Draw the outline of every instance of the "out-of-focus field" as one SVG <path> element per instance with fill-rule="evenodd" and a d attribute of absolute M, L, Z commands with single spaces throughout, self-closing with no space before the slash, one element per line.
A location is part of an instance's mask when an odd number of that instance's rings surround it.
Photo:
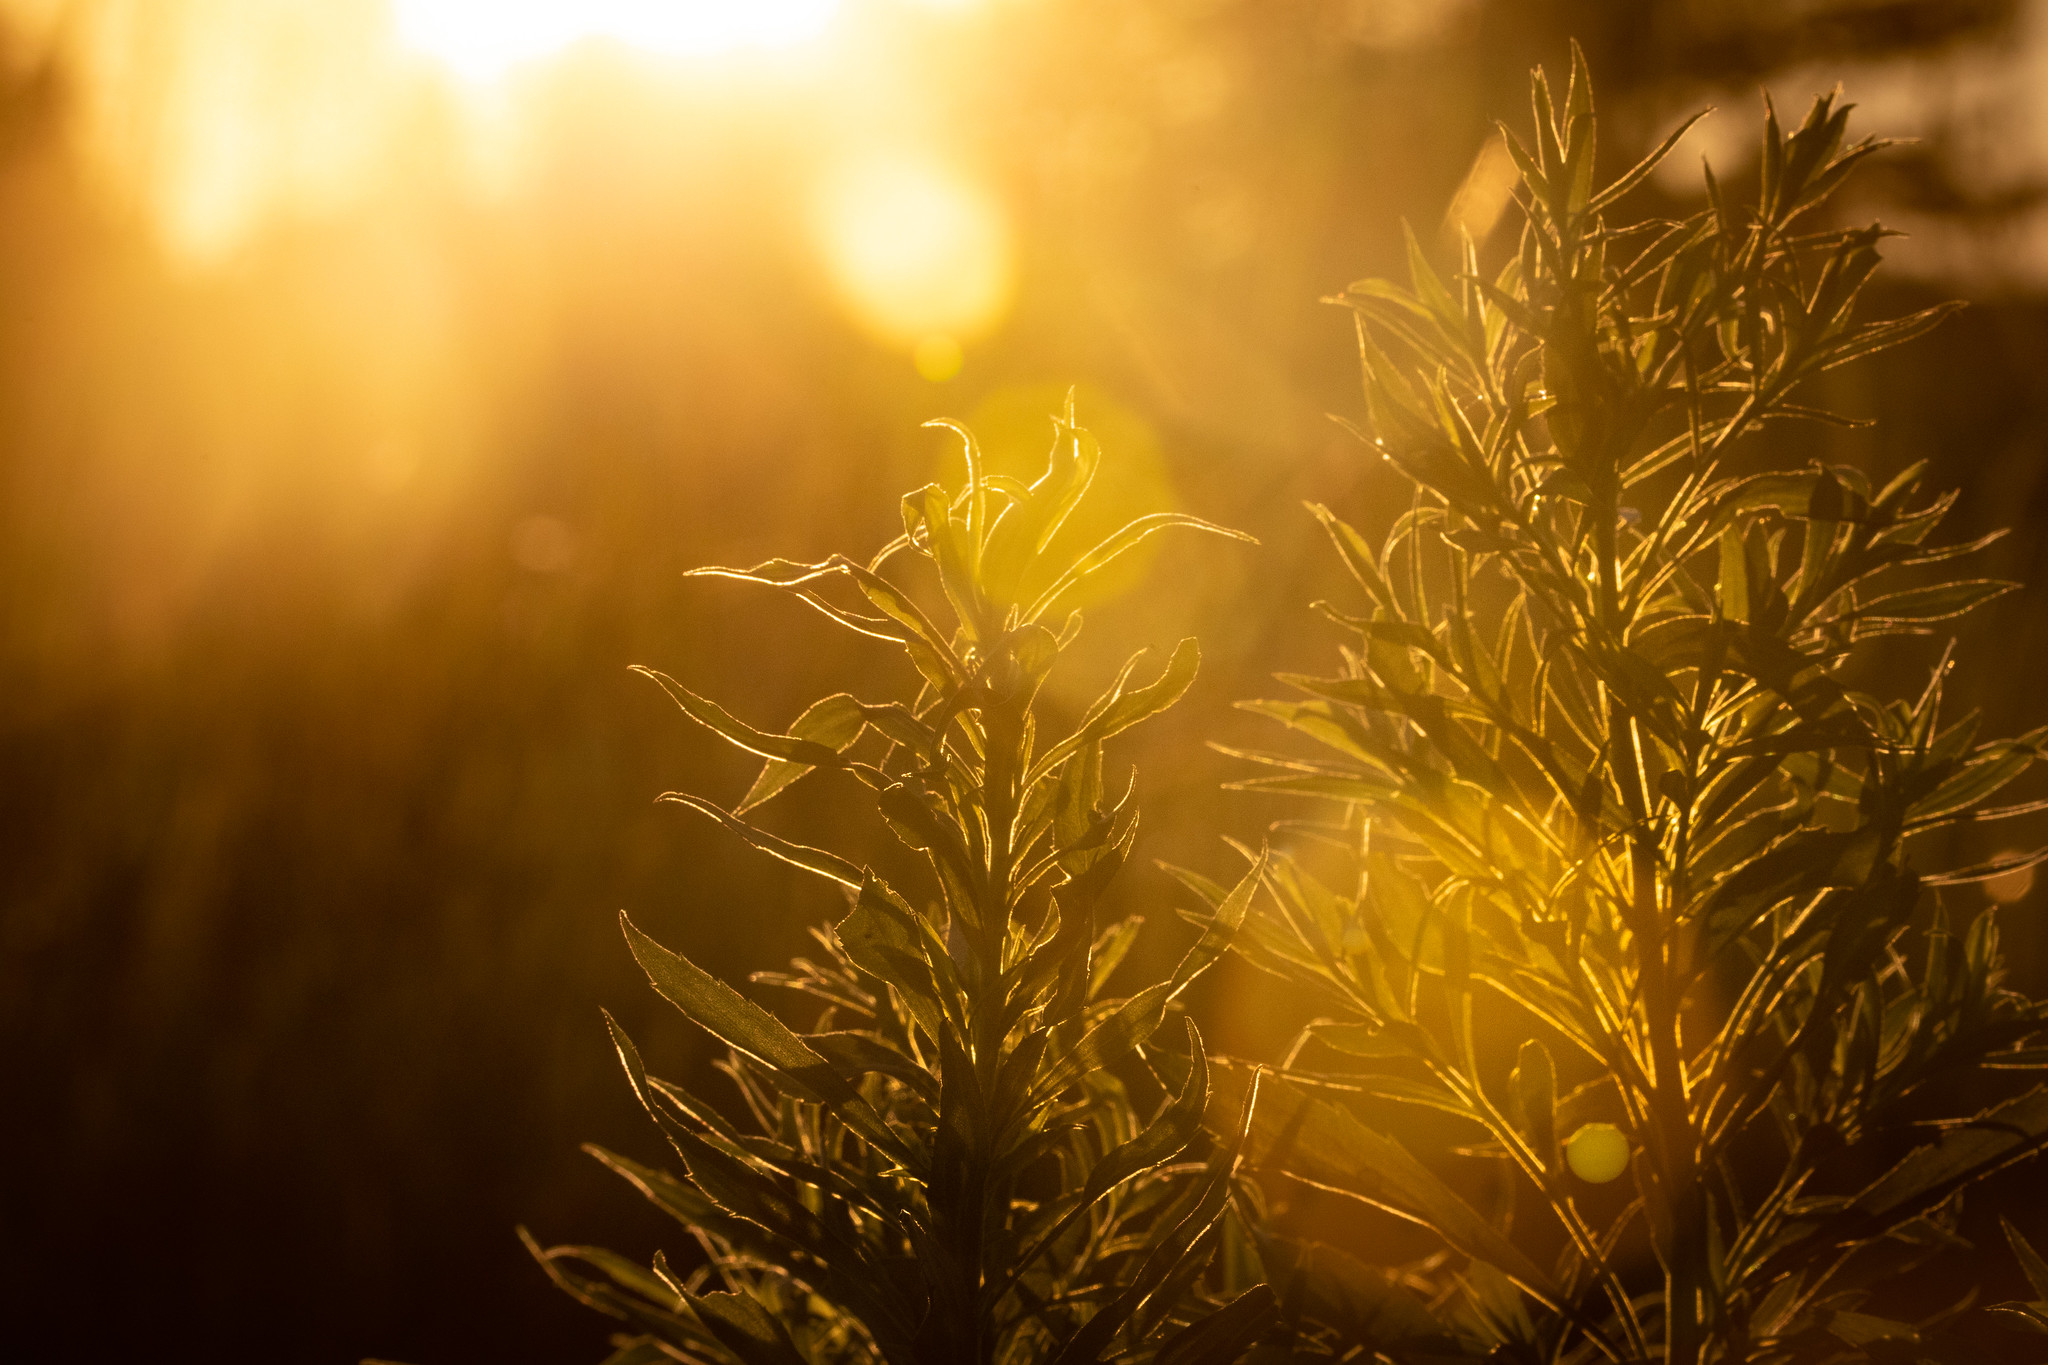
<path fill-rule="evenodd" d="M 1027 473 L 1067 384 L 1108 450 L 1099 516 L 1170 506 L 1254 531 L 1263 545 L 1161 544 L 1094 601 L 1076 705 L 1131 645 L 1202 636 L 1205 672 L 1177 711 L 1134 735 L 1148 856 L 1226 867 L 1219 833 L 1252 836 L 1280 811 L 1218 789 L 1237 769 L 1203 742 L 1258 737 L 1229 704 L 1335 648 L 1306 604 L 1344 590 L 1299 504 L 1312 497 L 1377 526 L 1406 498 L 1323 414 L 1359 409 L 1349 322 L 1317 296 L 1399 265 L 1404 217 L 1426 243 L 1501 220 L 1492 118 L 1520 119 L 1526 69 L 1581 38 L 1600 83 L 1611 174 L 1696 103 L 1723 107 L 1643 201 L 1688 207 L 1700 152 L 1743 175 L 1761 82 L 1794 107 L 1839 76 L 1880 134 L 1911 134 L 1839 209 L 1912 229 L 1869 307 L 1891 313 L 1960 293 L 1977 304 L 1933 338 L 1844 376 L 1829 398 L 1879 426 L 1797 434 L 1817 456 L 1892 470 L 1923 454 L 1964 490 L 1962 527 L 2017 526 L 1988 567 L 2029 585 L 1986 611 L 1967 638 L 1962 689 L 2004 730 L 2044 720 L 2048 578 L 2048 9 L 2015 1 L 1581 4 L 1519 0 L 863 0 L 735 6 L 468 6 L 443 0 L 15 0 L 0 23 L 0 1123 L 0 1356 L 11 1359 L 536 1361 L 601 1357 L 603 1324 L 549 1289 L 511 1232 L 651 1249 L 660 1228 L 576 1143 L 656 1154 L 608 1051 L 601 1004 L 672 1074 L 705 1065 L 707 1047 L 646 990 L 613 928 L 618 909 L 727 976 L 780 965 L 835 901 L 655 795 L 677 786 L 731 799 L 750 774 L 627 666 L 653 664 L 769 727 L 829 690 L 880 691 L 902 680 L 799 606 L 680 576 L 691 565 L 868 551 L 894 531 L 897 498 L 958 458 L 927 417 L 967 420 L 1000 464 Z M 1261 1055 L 1300 1021 L 1240 970 L 1226 970 L 1196 1005 L 1221 1046 Z M 840 814 L 818 781 L 771 807 L 776 828 L 857 853 L 887 836 Z M 1994 886 L 2031 986 L 2048 984 L 2040 890 Z M 1171 943 L 1170 883 L 1144 860 L 1118 892 Z"/>

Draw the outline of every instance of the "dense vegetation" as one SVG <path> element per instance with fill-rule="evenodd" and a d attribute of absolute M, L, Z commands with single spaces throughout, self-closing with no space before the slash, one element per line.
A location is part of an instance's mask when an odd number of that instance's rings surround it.
<path fill-rule="evenodd" d="M 678 796 L 761 849 L 844 887 L 848 913 L 779 984 L 812 997 L 797 1029 L 631 927 L 626 935 L 656 989 L 725 1044 L 743 1116 L 646 1075 L 630 1039 L 613 1030 L 632 1085 L 685 1164 L 681 1178 L 600 1153 L 691 1232 L 699 1254 L 647 1268 L 596 1248 L 535 1249 L 562 1285 L 630 1325 L 614 1365 L 666 1359 L 769 1362 L 1452 1360 L 1769 1361 L 1942 1359 L 1967 1302 L 1901 1318 L 1879 1294 L 1953 1243 L 1961 1192 L 2048 1142 L 2044 1006 L 2006 989 L 1992 912 L 1947 890 L 2030 866 L 2039 853 L 1951 867 L 1940 836 L 1957 824 L 2024 818 L 2044 803 L 1989 804 L 2039 757 L 2048 729 L 1991 741 L 1941 707 L 1951 654 L 1910 648 L 2008 587 L 1949 567 L 1985 544 L 1936 534 L 1955 495 L 1925 493 L 1923 465 L 1878 484 L 1851 465 L 1769 465 L 1766 425 L 1849 421 L 1809 404 L 1814 376 L 1930 330 L 1947 310 L 1868 322 L 1854 308 L 1885 232 L 1817 226 L 1814 211 L 1879 144 L 1847 141 L 1848 108 L 1823 97 L 1790 132 L 1769 116 L 1753 195 L 1707 181 L 1709 207 L 1691 219 L 1628 221 L 1620 211 L 1679 136 L 1610 185 L 1596 189 L 1593 96 L 1581 63 L 1560 100 L 1537 74 L 1532 138 L 1507 137 L 1520 175 L 1521 239 L 1496 265 L 1469 241 L 1449 282 L 1414 248 L 1410 286 L 1354 285 L 1369 416 L 1358 434 L 1413 485 L 1413 503 L 1379 543 L 1317 507 L 1361 600 L 1324 609 L 1351 637 L 1332 676 L 1286 678 L 1303 699 L 1247 704 L 1316 743 L 1249 755 L 1269 769 L 1244 785 L 1313 802 L 1310 818 L 1282 820 L 1231 886 L 1185 870 L 1199 936 L 1170 976 L 1118 997 L 1105 986 L 1137 932 L 1094 911 L 1137 836 L 1132 789 L 1104 785 L 1103 742 L 1178 699 L 1196 669 L 1192 640 L 1141 686 L 1131 665 L 1058 737 L 1038 688 L 1080 626 L 1071 590 L 1148 532 L 1192 518 L 1147 516 L 1093 548 L 1058 536 L 1099 456 L 1069 410 L 1038 483 L 989 474 L 968 435 L 965 479 L 904 498 L 904 533 L 873 558 L 707 571 L 777 587 L 908 654 L 920 685 L 903 701 L 825 697 L 782 732 L 764 732 L 658 674 L 685 713 L 767 764 L 736 810 Z M 1278 1064 L 1210 1057 L 1176 998 L 1230 949 L 1315 997 L 1324 1014 Z M 924 860 L 924 885 L 890 885 L 869 865 L 783 839 L 740 817 L 814 770 L 863 786 L 888 827 Z M 1374 1267 L 1289 1225 L 1287 1191 L 1302 1184 L 1349 1195 L 1429 1229 L 1442 1248 L 1418 1263 Z M 2048 1269 L 2015 1234 L 2013 1248 L 2046 1301 Z M 2016 1330 L 2048 1323 L 2036 1302 L 2000 1306 Z"/>
<path fill-rule="evenodd" d="M 1102 988 L 1137 936 L 1138 920 L 1097 925 L 1096 901 L 1128 857 L 1139 819 L 1131 788 L 1104 787 L 1104 742 L 1177 701 L 1194 677 L 1199 651 L 1184 639 L 1151 682 L 1133 684 L 1134 656 L 1068 734 L 1041 733 L 1040 686 L 1082 625 L 1067 600 L 1099 570 L 1155 530 L 1176 525 L 1220 529 L 1174 513 L 1142 517 L 1089 549 L 1063 553 L 1059 531 L 1094 479 L 1100 450 L 1067 414 L 1044 475 L 1030 486 L 986 471 L 970 433 L 959 491 L 932 486 L 903 499 L 905 532 L 870 559 L 708 571 L 793 592 L 847 628 L 901 646 L 921 683 L 912 700 L 871 704 L 843 693 L 817 701 L 783 734 L 761 733 L 666 676 L 656 675 L 689 715 L 768 763 L 735 814 L 695 796 L 676 796 L 767 852 L 843 886 L 849 914 L 819 940 L 822 956 L 774 979 L 823 1007 L 801 1034 L 625 923 L 634 952 L 662 995 L 733 1048 L 728 1070 L 759 1130 L 746 1135 L 706 1102 L 645 1074 L 633 1044 L 613 1026 L 633 1086 L 687 1164 L 688 1184 L 606 1152 L 598 1154 L 688 1227 L 706 1255 L 682 1275 L 658 1259 L 650 1273 L 594 1248 L 559 1248 L 543 1255 L 559 1283 L 643 1330 L 628 1359 L 663 1359 L 660 1348 L 750 1362 L 864 1358 L 896 1361 L 1097 1360 L 1117 1342 L 1243 1340 L 1271 1303 L 1266 1289 L 1188 1323 L 1187 1287 L 1206 1261 L 1232 1182 L 1244 1125 L 1194 1166 L 1171 1164 L 1198 1140 L 1209 1089 L 1198 1031 L 1186 1022 L 1190 1062 L 1178 1093 L 1156 1116 L 1139 1113 L 1113 1067 L 1158 1031 L 1170 1003 L 1225 950 L 1259 882 L 1248 873 L 1168 979 L 1116 1000 Z M 834 853 L 793 844 L 738 818 L 817 768 L 864 783 L 888 828 L 928 861 L 929 884 L 904 891 Z M 932 569 L 954 620 L 941 628 L 895 571 L 899 555 Z M 852 587 L 858 609 L 827 596 L 837 583 Z M 579 1260 L 610 1276 L 609 1286 L 576 1271 Z"/>

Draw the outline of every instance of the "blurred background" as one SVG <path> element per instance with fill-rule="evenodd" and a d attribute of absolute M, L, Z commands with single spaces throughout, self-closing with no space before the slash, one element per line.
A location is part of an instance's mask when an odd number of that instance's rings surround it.
<path fill-rule="evenodd" d="M 1964 492 L 1957 530 L 2016 525 L 1992 568 L 2030 584 L 1977 621 L 1963 680 L 1996 729 L 2039 723 L 2048 637 L 2048 4 L 2024 0 L 275 0 L 0 0 L 0 1152 L 0 1353 L 10 1359 L 596 1361 L 606 1325 L 549 1288 L 512 1233 L 651 1251 L 663 1228 L 576 1144 L 659 1155 L 618 1074 L 597 1010 L 611 1008 L 662 1071 L 689 1075 L 709 1052 L 641 981 L 614 928 L 618 910 L 728 976 L 780 965 L 836 906 L 828 892 L 653 797 L 679 785 L 730 801 L 751 772 L 626 667 L 649 663 L 770 727 L 829 690 L 884 694 L 896 665 L 788 603 L 680 575 L 690 565 L 867 551 L 892 532 L 897 494 L 956 467 L 934 415 L 968 420 L 1001 466 L 1032 473 L 1067 385 L 1108 450 L 1098 516 L 1170 506 L 1253 530 L 1263 544 L 1163 543 L 1092 605 L 1075 702 L 1130 648 L 1201 634 L 1204 676 L 1180 708 L 1125 741 L 1147 812 L 1140 853 L 1227 868 L 1219 833 L 1252 834 L 1280 812 L 1218 789 L 1234 765 L 1200 744 L 1260 737 L 1228 704 L 1333 651 L 1305 604 L 1343 589 L 1299 506 L 1311 497 L 1376 526 L 1406 499 L 1323 415 L 1359 408 L 1348 319 L 1317 298 L 1398 264 L 1403 219 L 1428 243 L 1500 221 L 1506 189 L 1491 120 L 1526 120 L 1526 70 L 1583 42 L 1598 82 L 1608 175 L 1699 104 L 1719 106 L 1642 198 L 1645 212 L 1694 204 L 1701 154 L 1739 180 L 1768 88 L 1790 116 L 1839 78 L 1871 133 L 1915 137 L 1864 175 L 1836 212 L 1901 227 L 1873 312 L 1963 295 L 1975 305 L 1926 342 L 1844 373 L 1827 397 L 1878 427 L 1798 436 L 1812 454 L 1889 471 L 1923 455 Z M 1233 968 L 1197 1004 L 1224 1046 L 1263 1056 L 1300 1021 Z M 778 801 L 769 823 L 857 854 L 883 838 L 810 782 Z M 2041 893 L 2024 877 L 1957 895 L 1999 902 L 2026 982 L 2048 982 Z M 1169 882 L 1141 858 L 1118 893 L 1172 944 Z"/>

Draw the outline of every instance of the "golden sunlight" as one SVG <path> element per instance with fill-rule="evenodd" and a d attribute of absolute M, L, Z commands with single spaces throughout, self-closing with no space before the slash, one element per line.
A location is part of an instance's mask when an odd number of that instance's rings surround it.
<path fill-rule="evenodd" d="M 837 0 L 546 0 L 392 0 L 398 38 L 407 48 L 432 56 L 467 78 L 489 80 L 522 63 L 544 58 L 585 39 L 609 40 L 662 56 L 701 56 L 742 49 L 791 45 L 820 36 L 840 6 Z"/>
<path fill-rule="evenodd" d="M 431 161 L 433 87 L 448 76 L 469 89 L 449 104 L 454 160 L 495 189 L 516 177 L 518 129 L 531 110 L 532 91 L 510 92 L 498 79 L 594 42 L 627 57 L 700 60 L 795 48 L 824 35 L 843 6 L 839 0 L 340 0 L 282 5 L 269 0 L 0 0 L 0 18 L 17 26 L 26 49 L 57 53 L 75 78 L 75 137 L 112 198 L 142 209 L 175 259 L 188 265 L 215 266 L 230 260 L 266 225 L 327 220 L 393 187 Z"/>
<path fill-rule="evenodd" d="M 883 339 L 918 347 L 919 368 L 929 378 L 949 377 L 957 367 L 957 341 L 984 330 L 1000 318 L 1010 295 L 1012 256 L 1008 225 L 999 206 L 984 191 L 937 164 L 905 155 L 857 160 L 828 177 L 818 201 L 817 225 L 827 266 L 843 298 L 858 320 Z M 947 347 L 952 361 L 940 364 Z"/>

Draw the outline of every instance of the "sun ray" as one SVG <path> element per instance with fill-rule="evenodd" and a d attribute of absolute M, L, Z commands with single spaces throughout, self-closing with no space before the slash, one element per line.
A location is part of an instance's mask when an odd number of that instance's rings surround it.
<path fill-rule="evenodd" d="M 393 0 L 393 19 L 402 44 L 434 58 L 466 78 L 487 80 L 585 40 L 608 40 L 661 56 L 704 56 L 743 49 L 791 46 L 821 36 L 840 7 L 839 0 L 654 0 Z"/>

